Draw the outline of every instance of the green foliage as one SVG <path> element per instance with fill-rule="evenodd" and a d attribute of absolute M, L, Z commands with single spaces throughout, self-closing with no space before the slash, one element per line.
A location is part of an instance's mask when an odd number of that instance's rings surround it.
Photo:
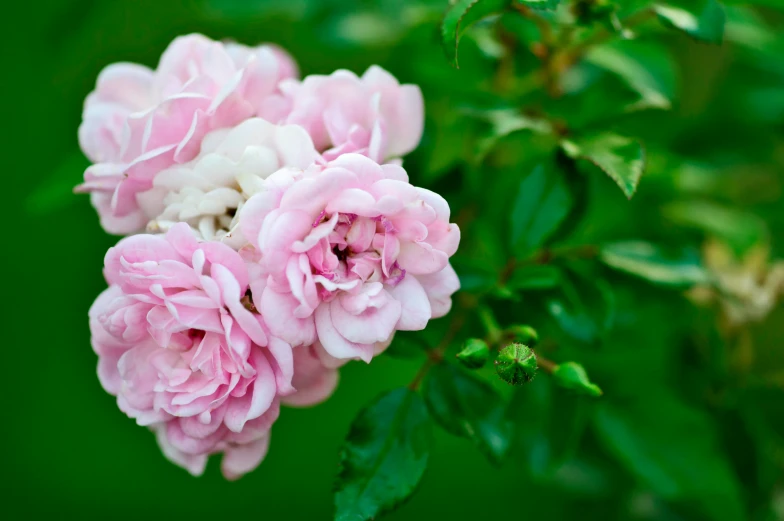
<path fill-rule="evenodd" d="M 484 381 L 472 373 L 467 372 L 452 364 L 442 364 L 432 369 L 423 392 L 429 410 L 433 418 L 448 432 L 471 440 L 492 462 L 501 463 L 510 445 L 513 426 L 505 414 L 505 406 L 500 394 Z"/>
<path fill-rule="evenodd" d="M 428 347 L 426 343 L 421 337 L 413 335 L 411 332 L 398 332 L 395 336 L 392 342 L 385 352 L 387 354 L 395 358 L 404 359 L 414 358 L 422 354 Z"/>
<path fill-rule="evenodd" d="M 612 290 L 607 282 L 599 278 L 576 272 L 565 272 L 558 291 L 550 295 L 546 302 L 546 309 L 558 325 L 563 333 L 572 339 L 590 345 L 594 345 L 602 339 L 612 327 L 616 310 L 615 298 Z"/>
<path fill-rule="evenodd" d="M 603 245 L 601 250 L 600 257 L 603 262 L 613 268 L 642 278 L 658 284 L 680 287 L 688 287 L 696 284 L 708 282 L 708 275 L 701 265 L 700 259 L 696 252 L 687 250 L 675 253 L 664 251 L 658 246 L 640 241 L 627 241 Z"/>
<path fill-rule="evenodd" d="M 625 404 L 602 403 L 594 418 L 594 427 L 597 435 L 608 450 L 616 455 L 624 465 L 647 486 L 665 499 L 684 503 L 686 507 L 710 519 L 728 521 L 744 519 L 744 509 L 737 480 L 732 471 L 729 462 L 720 454 L 715 425 L 701 413 L 660 390 L 654 390 L 649 394 L 639 396 L 636 401 Z"/>
<path fill-rule="evenodd" d="M 530 7 L 534 9 L 547 9 L 551 10 L 556 8 L 559 4 L 561 0 L 514 0 L 517 2 L 525 6 Z"/>
<path fill-rule="evenodd" d="M 684 227 L 694 228 L 708 235 L 720 238 L 733 248 L 739 256 L 755 245 L 766 242 L 768 234 L 766 224 L 755 215 L 733 208 L 713 202 L 702 200 L 695 201 L 679 201 L 667 204 L 663 209 L 663 214 L 669 219 Z"/>
<path fill-rule="evenodd" d="M 719 45 L 723 40 L 725 21 L 725 13 L 722 4 L 716 0 L 689 0 L 675 5 L 655 5 L 654 9 L 661 22 L 666 26 L 681 30 L 695 39 Z"/>
<path fill-rule="evenodd" d="M 627 107 L 626 111 L 631 111 L 652 108 L 667 109 L 671 108 L 675 87 L 675 67 L 666 50 L 657 45 L 636 41 L 618 41 L 595 47 L 589 50 L 585 57 L 586 62 L 606 70 L 616 75 L 621 79 L 631 88 L 639 94 L 640 99 Z"/>
<path fill-rule="evenodd" d="M 505 287 L 512 291 L 538 290 L 545 289 L 550 289 L 558 286 L 561 276 L 560 270 L 553 266 L 549 265 L 539 265 L 533 264 L 516 269 L 507 281 Z"/>
<path fill-rule="evenodd" d="M 559 162 L 549 162 L 545 165 L 539 165 L 521 181 L 511 215 L 511 244 L 518 257 L 525 257 L 546 243 L 547 239 L 555 233 L 568 214 L 573 204 L 572 196 L 560 169 Z"/>
<path fill-rule="evenodd" d="M 645 153 L 640 143 L 630 138 L 609 132 L 605 132 L 565 141 L 561 144 L 564 150 L 570 157 L 583 159 L 589 161 L 597 166 L 616 182 L 628 199 L 632 199 L 645 167 Z"/>
<path fill-rule="evenodd" d="M 528 385 L 516 388 L 509 405 L 508 416 L 513 419 L 516 429 L 515 433 L 517 456 L 522 459 L 524 467 L 537 479 L 551 479 L 560 468 L 574 457 L 588 426 L 590 409 L 586 397 L 553 384 L 552 380 L 543 377 L 537 378 Z"/>
<path fill-rule="evenodd" d="M 484 18 L 502 11 L 508 4 L 510 0 L 457 0 L 445 14 L 441 29 L 442 43 L 448 59 L 453 66 L 458 67 L 457 51 L 460 39 L 468 28 L 473 24 Z"/>
<path fill-rule="evenodd" d="M 397 505 L 411 494 L 418 484 L 427 466 L 432 438 L 430 421 L 421 397 L 409 389 L 401 388 L 384 394 L 359 413 L 352 424 L 341 453 L 340 466 L 335 497 L 336 521 L 369 520 Z"/>

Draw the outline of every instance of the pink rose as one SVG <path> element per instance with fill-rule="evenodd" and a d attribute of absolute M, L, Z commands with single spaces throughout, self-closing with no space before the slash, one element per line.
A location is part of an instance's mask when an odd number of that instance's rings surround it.
<path fill-rule="evenodd" d="M 139 208 L 136 195 L 151 188 L 156 174 L 171 165 L 188 161 L 197 154 L 203 136 L 210 130 L 234 126 L 243 120 L 268 110 L 267 106 L 278 98 L 277 87 L 280 80 L 296 76 L 296 65 L 282 50 L 266 45 L 254 48 L 215 42 L 199 34 L 176 38 L 162 55 L 158 68 L 154 71 L 140 65 L 121 63 L 108 66 L 99 75 L 96 88 L 87 98 L 79 133 L 80 145 L 89 159 L 96 163 L 85 171 L 85 181 L 77 190 L 91 193 L 91 200 L 99 213 L 103 227 L 111 233 L 123 234 L 137 232 L 144 228 L 147 220 Z"/>
<path fill-rule="evenodd" d="M 303 126 L 310 134 L 316 146 L 329 161 L 345 153 L 355 152 L 363 154 L 380 163 L 392 158 L 397 158 L 413 150 L 421 139 L 424 121 L 423 99 L 419 87 L 412 85 L 402 85 L 388 72 L 377 66 L 371 66 L 361 78 L 346 70 L 339 70 L 328 76 L 318 75 L 308 76 L 301 81 L 292 79 L 283 81 L 280 86 L 284 100 L 278 104 L 287 107 L 282 121 Z M 277 114 L 271 113 L 266 116 L 275 121 Z"/>
<path fill-rule="evenodd" d="M 178 222 L 187 222 L 200 237 L 206 240 L 218 240 L 237 249 L 246 243 L 237 229 L 237 211 L 251 195 L 262 189 L 265 178 L 281 168 L 305 168 L 315 162 L 319 157 L 307 132 L 301 127 L 294 125 L 277 126 L 259 118 L 250 118 L 231 128 L 212 131 L 204 137 L 199 155 L 189 162 L 172 166 L 158 173 L 153 181 L 153 188 L 136 196 L 146 217 L 151 219 L 146 228 L 152 232 L 165 231 Z"/>
<path fill-rule="evenodd" d="M 249 275 L 240 254 L 218 242 L 198 242 L 186 223 L 179 223 L 164 236 L 137 235 L 122 240 L 106 254 L 105 275 L 110 286 L 96 301 L 89 312 L 93 346 L 99 357 L 99 376 L 105 390 L 117 396 L 119 408 L 142 425 L 147 425 L 157 432 L 159 441 L 167 457 L 195 474 L 202 473 L 208 454 L 224 452 L 223 471 L 227 478 L 235 478 L 258 465 L 266 452 L 270 427 L 277 417 L 280 398 L 293 393 L 294 356 L 290 345 L 272 334 L 247 297 Z"/>
<path fill-rule="evenodd" d="M 294 348 L 294 374 L 292 382 L 297 391 L 281 400 L 285 405 L 297 407 L 310 406 L 320 403 L 329 398 L 337 386 L 338 380 L 338 373 L 337 368 L 345 361 L 333 361 L 329 355 L 323 352 L 323 348 L 318 344 L 311 346 L 301 346 Z"/>
<path fill-rule="evenodd" d="M 450 296 L 459 288 L 459 282 L 448 260 L 458 247 L 460 233 L 457 225 L 449 223 L 449 207 L 444 199 L 431 191 L 410 185 L 405 171 L 397 165 L 380 165 L 360 154 L 347 154 L 323 167 L 315 165 L 305 171 L 282 170 L 267 178 L 264 189 L 249 199 L 240 212 L 239 226 L 253 249 L 242 254 L 253 264 L 250 286 L 254 304 L 261 311 L 272 333 L 293 345 L 311 345 L 318 340 L 327 354 L 338 359 L 358 358 L 368 361 L 387 345 L 395 330 L 421 330 L 429 320 L 447 314 L 451 304 Z"/>

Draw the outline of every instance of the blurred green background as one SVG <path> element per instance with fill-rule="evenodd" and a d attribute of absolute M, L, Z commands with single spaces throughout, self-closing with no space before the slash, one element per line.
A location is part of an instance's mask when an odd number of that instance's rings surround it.
<path fill-rule="evenodd" d="M 76 137 L 83 101 L 103 66 L 120 60 L 152 65 L 175 36 L 198 31 L 216 39 L 231 38 L 247 44 L 275 42 L 290 50 L 304 74 L 327 73 L 342 67 L 361 72 L 375 62 L 390 70 L 403 82 L 420 83 L 428 103 L 428 124 L 422 147 L 406 163 L 414 182 L 445 192 L 455 208 L 465 201 L 457 186 L 480 182 L 460 177 L 460 162 L 472 130 L 450 109 L 461 103 L 493 106 L 493 94 L 484 75 L 494 67 L 482 34 L 461 44 L 461 70 L 452 70 L 442 55 L 437 26 L 446 1 L 228 0 L 181 1 L 161 0 L 18 1 L 3 15 L 4 169 L 11 186 L 4 191 L 4 245 L 6 357 L 3 364 L 6 405 L 2 431 L 5 450 L 2 517 L 6 519 L 231 519 L 330 519 L 338 449 L 356 412 L 379 393 L 410 381 L 422 361 L 380 357 L 369 366 L 355 362 L 342 371 L 340 387 L 332 399 L 315 409 L 285 410 L 273 430 L 271 450 L 261 467 L 236 483 L 225 482 L 214 459 L 203 477 L 195 479 L 163 458 L 151 434 L 124 416 L 98 383 L 87 323 L 87 309 L 105 285 L 101 273 L 104 252 L 117 241 L 103 232 L 86 196 L 64 196 L 79 180 L 86 161 L 79 151 Z M 644 178 L 634 203 L 648 212 L 636 213 L 607 180 L 595 181 L 591 189 L 602 208 L 580 228 L 579 237 L 628 237 L 640 221 L 648 237 L 669 238 L 675 231 L 656 218 L 647 219 L 672 192 L 711 191 L 710 196 L 743 207 L 764 220 L 772 258 L 784 258 L 781 175 L 784 150 L 784 44 L 777 10 L 760 11 L 772 26 L 761 44 L 759 33 L 736 23 L 734 36 L 723 46 L 704 46 L 676 34 L 664 45 L 677 60 L 670 82 L 678 100 L 672 113 L 651 112 L 622 124 L 650 142 L 651 179 Z M 430 466 L 416 495 L 387 519 L 693 519 L 662 505 L 646 487 L 628 478 L 603 450 L 585 452 L 602 465 L 601 473 L 591 474 L 592 465 L 567 467 L 555 480 L 536 480 L 517 459 L 499 468 L 490 465 L 470 443 L 439 432 Z M 621 309 L 621 323 L 628 329 L 614 344 L 656 350 L 656 367 L 644 360 L 641 372 L 659 374 L 678 345 Z M 653 293 L 645 313 L 688 333 L 694 317 L 649 288 L 632 285 L 618 300 L 631 306 L 638 290 Z M 772 478 L 751 483 L 762 471 L 743 453 L 734 462 L 747 488 L 743 501 L 754 511 L 754 491 L 768 497 L 781 469 L 774 465 Z M 784 353 L 781 309 L 767 324 L 754 330 L 759 347 Z M 698 160 L 689 171 L 657 159 L 656 150 L 665 148 Z M 462 249 L 480 255 L 493 244 L 468 230 Z M 501 155 L 481 176 L 496 176 L 523 160 Z M 782 418 L 782 394 L 776 389 L 763 416 Z M 721 441 L 729 448 L 749 445 L 742 434 L 725 434 Z M 665 370 L 677 388 L 701 385 L 673 374 Z M 576 101 L 579 111 L 595 102 L 585 96 Z M 589 434 L 583 445 L 596 448 L 595 435 Z M 712 177 L 706 181 L 698 167 L 707 165 Z M 758 519 L 774 519 L 768 508 Z M 739 421 L 731 413 L 720 421 Z M 618 383 L 616 396 L 625 394 Z"/>

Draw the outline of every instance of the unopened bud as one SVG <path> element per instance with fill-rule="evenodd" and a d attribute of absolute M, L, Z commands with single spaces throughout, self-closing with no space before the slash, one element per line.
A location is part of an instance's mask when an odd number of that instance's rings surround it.
<path fill-rule="evenodd" d="M 533 327 L 526 325 L 516 325 L 509 329 L 514 335 L 514 341 L 534 348 L 538 343 L 539 337 L 537 332 Z"/>
<path fill-rule="evenodd" d="M 591 396 L 597 397 L 603 394 L 601 389 L 590 381 L 584 368 L 579 364 L 575 362 L 567 362 L 557 365 L 552 373 L 554 380 L 563 387 Z"/>
<path fill-rule="evenodd" d="M 509 345 L 502 349 L 495 362 L 496 371 L 500 378 L 510 384 L 515 385 L 520 385 L 532 381 L 537 369 L 537 362 L 536 357 L 532 349 L 523 344 L 516 343 Z"/>
<path fill-rule="evenodd" d="M 463 348 L 456 356 L 461 363 L 466 367 L 472 369 L 477 369 L 481 367 L 485 364 L 489 357 L 490 350 L 486 342 L 480 339 L 473 338 L 466 341 L 466 342 Z"/>

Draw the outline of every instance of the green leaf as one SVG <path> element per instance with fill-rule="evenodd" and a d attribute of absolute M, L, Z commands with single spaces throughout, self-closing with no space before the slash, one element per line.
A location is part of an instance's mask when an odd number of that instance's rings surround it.
<path fill-rule="evenodd" d="M 551 162 L 537 166 L 521 183 L 512 212 L 511 241 L 514 252 L 519 257 L 524 257 L 543 245 L 557 230 L 569 213 L 573 203 L 572 196 L 559 169 L 558 162 Z"/>
<path fill-rule="evenodd" d="M 678 6 L 660 4 L 656 4 L 653 8 L 662 24 L 668 27 L 678 29 L 698 40 L 715 44 L 722 44 L 725 24 L 725 13 L 722 4 L 716 0 L 691 0 L 689 1 L 681 1 Z"/>
<path fill-rule="evenodd" d="M 39 184 L 26 199 L 25 205 L 28 212 L 35 215 L 46 215 L 63 208 L 79 200 L 80 196 L 74 195 L 73 190 L 76 185 L 81 182 L 85 169 L 89 166 L 89 162 L 81 152 L 75 152 L 65 158 L 53 173 L 45 178 L 44 182 Z"/>
<path fill-rule="evenodd" d="M 520 267 L 515 270 L 506 282 L 506 287 L 511 290 L 516 291 L 536 290 L 549 289 L 556 287 L 560 281 L 560 271 L 557 267 L 550 265 L 539 265 L 533 264 Z"/>
<path fill-rule="evenodd" d="M 569 157 L 582 159 L 590 161 L 602 170 L 615 181 L 629 199 L 634 195 L 645 167 L 645 155 L 642 145 L 634 139 L 608 132 L 562 141 L 562 149 Z"/>
<path fill-rule="evenodd" d="M 737 480 L 717 441 L 715 425 L 702 412 L 688 406 L 663 390 L 648 389 L 636 402 L 620 405 L 602 402 L 594 418 L 595 431 L 606 450 L 612 454 L 644 485 L 666 500 L 692 504 L 710 519 L 717 521 L 739 521 L 746 518 Z"/>
<path fill-rule="evenodd" d="M 488 16 L 499 13 L 507 7 L 509 0 L 457 0 L 448 10 L 445 14 L 441 29 L 442 43 L 448 60 L 454 67 L 458 67 L 457 51 L 460 38 L 471 25 Z"/>
<path fill-rule="evenodd" d="M 501 461 L 508 450 L 512 433 L 512 426 L 505 414 L 506 403 L 498 392 L 485 381 L 453 364 L 441 364 L 432 368 L 424 388 L 424 397 L 433 418 L 446 430 L 452 434 L 470 439 L 490 460 L 497 463 Z"/>
<path fill-rule="evenodd" d="M 495 286 L 498 276 L 496 272 L 481 266 L 474 266 L 458 264 L 456 268 L 460 282 L 460 290 L 479 293 L 490 290 Z"/>
<path fill-rule="evenodd" d="M 573 362 L 567 362 L 557 365 L 553 371 L 552 376 L 555 382 L 562 387 L 582 393 L 590 396 L 597 397 L 602 395 L 601 389 L 590 381 L 584 368 L 579 363 Z"/>
<path fill-rule="evenodd" d="M 372 519 L 393 508 L 408 497 L 415 489 L 426 469 L 432 440 L 431 423 L 421 397 L 409 388 L 399 388 L 384 394 L 360 412 L 352 424 L 341 452 L 335 499 L 337 521 L 362 521 Z"/>
<path fill-rule="evenodd" d="M 474 135 L 477 125 L 474 119 L 466 117 L 464 112 L 442 102 L 435 101 L 427 107 L 429 111 L 424 138 L 426 155 L 422 171 L 419 173 L 417 181 L 421 183 L 432 183 L 442 178 L 458 165 L 472 161 L 475 140 Z M 450 69 L 446 70 L 450 73 L 456 73 Z"/>
<path fill-rule="evenodd" d="M 530 117 L 523 114 L 518 110 L 507 109 L 490 111 L 481 115 L 491 123 L 490 134 L 478 142 L 475 161 L 480 164 L 487 155 L 497 144 L 500 140 L 517 132 L 527 130 L 541 134 L 547 134 L 553 132 L 552 124 L 547 120 Z"/>
<path fill-rule="evenodd" d="M 639 94 L 641 99 L 636 103 L 626 107 L 626 111 L 631 111 L 651 108 L 670 109 L 674 95 L 676 79 L 675 65 L 669 55 L 661 46 L 649 44 L 637 41 L 620 41 L 594 47 L 585 56 L 586 61 L 616 75 L 625 82 L 628 86 Z"/>
<path fill-rule="evenodd" d="M 697 251 L 683 250 L 674 254 L 655 245 L 641 241 L 627 241 L 607 244 L 600 248 L 600 259 L 608 266 L 658 284 L 679 287 L 688 287 L 693 285 L 708 282 L 708 275 L 702 266 Z"/>
<path fill-rule="evenodd" d="M 519 4 L 536 9 L 545 9 L 552 10 L 556 8 L 559 4 L 561 0 L 516 0 Z"/>
<path fill-rule="evenodd" d="M 760 51 L 764 51 L 774 46 L 777 40 L 775 32 L 768 25 L 763 17 L 749 7 L 736 6 L 725 6 L 726 17 L 725 34 L 726 39 L 743 46 Z M 784 7 L 783 2 L 780 7 Z"/>
<path fill-rule="evenodd" d="M 661 209 L 665 217 L 680 225 L 697 229 L 705 233 L 722 239 L 740 256 L 757 244 L 766 243 L 769 239 L 769 234 L 766 223 L 755 215 L 739 209 L 704 200 L 695 200 L 691 201 L 679 201 L 668 204 Z"/>
<path fill-rule="evenodd" d="M 546 305 L 547 310 L 563 331 L 571 338 L 587 344 L 594 344 L 600 341 L 612 327 L 615 320 L 615 297 L 609 285 L 603 280 L 595 277 L 572 272 L 564 272 L 559 292 L 547 300 Z"/>
<path fill-rule="evenodd" d="M 515 454 L 520 455 L 532 475 L 538 478 L 548 478 L 574 456 L 588 423 L 589 402 L 586 397 L 556 386 L 549 378 L 540 377 L 535 379 L 528 385 L 516 388 L 506 413 L 515 426 Z"/>
<path fill-rule="evenodd" d="M 560 225 L 555 233 L 548 242 L 553 243 L 566 239 L 583 224 L 586 216 L 591 198 L 590 178 L 578 168 L 576 161 L 565 154 L 562 149 L 557 149 L 555 156 L 555 162 L 569 190 L 573 202 L 567 216 Z"/>

